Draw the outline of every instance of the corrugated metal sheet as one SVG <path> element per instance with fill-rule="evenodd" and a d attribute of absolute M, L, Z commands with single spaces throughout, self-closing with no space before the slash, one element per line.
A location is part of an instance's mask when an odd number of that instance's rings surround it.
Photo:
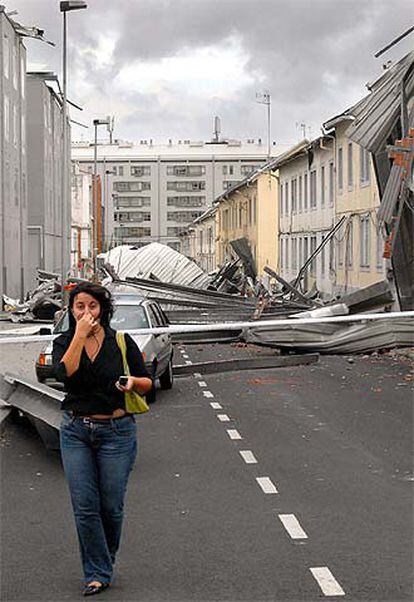
<path fill-rule="evenodd" d="M 270 344 L 278 347 L 308 351 L 315 351 L 325 354 L 340 354 L 361 353 L 399 346 L 414 346 L 414 325 L 411 317 L 402 319 L 370 321 L 351 324 L 321 324 L 295 325 L 293 320 L 289 320 L 289 324 L 284 326 L 260 328 L 260 325 L 245 332 L 242 338 L 248 342 L 259 344 Z"/>
<path fill-rule="evenodd" d="M 207 287 L 210 281 L 210 277 L 192 261 L 180 253 L 165 245 L 158 243 L 152 243 L 137 249 L 127 245 L 121 245 L 99 256 L 104 262 L 112 265 L 115 271 L 122 280 L 130 277 L 134 277 L 147 279 L 153 276 L 162 282 L 179 284 L 202 289 Z"/>
<path fill-rule="evenodd" d="M 345 113 L 354 117 L 354 120 L 346 133 L 351 139 L 372 153 L 376 153 L 383 147 L 384 143 L 391 132 L 401 111 L 401 82 L 411 68 L 411 72 L 406 83 L 406 95 L 408 100 L 413 96 L 414 86 L 414 71 L 412 67 L 414 63 L 414 50 L 389 69 L 371 87 L 371 93 Z"/>
<path fill-rule="evenodd" d="M 391 169 L 390 174 L 388 179 L 377 215 L 380 222 L 391 223 L 395 206 L 399 198 L 403 181 L 402 178 L 404 171 L 403 167 L 394 164 Z"/>

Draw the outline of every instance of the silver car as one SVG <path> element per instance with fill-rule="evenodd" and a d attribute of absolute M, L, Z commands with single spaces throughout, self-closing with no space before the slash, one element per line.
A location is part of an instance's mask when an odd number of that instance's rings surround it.
<path fill-rule="evenodd" d="M 152 300 L 148 300 L 133 294 L 113 293 L 115 311 L 110 326 L 115 330 L 131 330 L 145 328 L 168 327 L 168 320 L 158 303 Z M 172 367 L 173 353 L 173 347 L 170 334 L 151 334 L 131 335 L 143 355 L 147 369 L 153 378 L 159 379 L 161 389 L 170 389 L 173 385 L 173 371 Z M 41 352 L 36 362 L 35 368 L 38 381 L 59 389 L 59 384 L 54 378 L 52 362 L 52 342 L 49 342 Z M 69 321 L 67 311 L 61 317 L 53 330 L 53 334 L 58 334 L 68 329 Z"/>

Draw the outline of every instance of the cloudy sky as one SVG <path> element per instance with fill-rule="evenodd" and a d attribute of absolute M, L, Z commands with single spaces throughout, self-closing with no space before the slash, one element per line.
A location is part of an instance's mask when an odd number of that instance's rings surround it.
<path fill-rule="evenodd" d="M 412 48 L 414 37 L 413 33 L 377 60 L 373 54 L 413 24 L 412 0 L 87 0 L 88 8 L 68 14 L 69 38 L 68 97 L 84 108 L 83 112 L 72 110 L 71 117 L 90 126 L 92 118 L 100 118 L 110 114 L 115 116 L 115 137 L 135 141 L 142 139 L 209 139 L 212 135 L 214 115 L 220 115 L 223 136 L 234 138 L 267 138 L 266 107 L 256 102 L 256 92 L 266 90 L 271 92 L 272 138 L 280 143 L 294 142 L 300 138 L 300 123 L 306 123 L 307 135 L 317 136 L 322 123 L 366 94 L 365 84 L 380 75 L 385 61 L 398 59 Z M 34 40 L 27 40 L 28 65 L 51 69 L 61 75 L 62 23 L 58 0 L 3 0 L 8 10 L 18 10 L 17 20 L 26 25 L 36 25 L 45 30 L 45 37 L 57 43 L 55 48 Z M 73 139 L 91 139 L 94 131 L 73 126 Z"/>

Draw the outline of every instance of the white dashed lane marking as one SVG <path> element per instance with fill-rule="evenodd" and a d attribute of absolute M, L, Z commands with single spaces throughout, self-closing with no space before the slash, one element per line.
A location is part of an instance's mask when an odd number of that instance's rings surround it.
<path fill-rule="evenodd" d="M 315 567 L 309 569 L 318 583 L 324 595 L 329 596 L 342 596 L 346 594 L 340 585 L 336 580 L 332 574 L 328 567 Z"/>
<path fill-rule="evenodd" d="M 218 414 L 217 416 L 218 420 L 222 422 L 226 422 L 230 421 L 230 419 L 228 415 L 226 414 Z"/>
<path fill-rule="evenodd" d="M 207 383 L 204 381 L 199 381 L 198 383 L 200 387 L 207 387 Z"/>
<path fill-rule="evenodd" d="M 214 394 L 212 392 L 208 391 L 203 391 L 203 393 L 204 397 L 209 398 L 214 398 Z"/>
<path fill-rule="evenodd" d="M 186 360 L 185 363 L 187 365 L 191 365 L 193 362 L 190 360 Z"/>
<path fill-rule="evenodd" d="M 183 357 L 184 359 L 188 359 L 189 357 L 187 354 L 183 353 Z"/>
<path fill-rule="evenodd" d="M 292 539 L 304 539 L 309 538 L 305 532 L 302 528 L 298 520 L 294 514 L 279 514 L 278 516 L 286 530 Z"/>
<path fill-rule="evenodd" d="M 256 480 L 264 493 L 267 494 L 274 494 L 278 493 L 277 489 L 269 477 L 257 477 Z"/>
<path fill-rule="evenodd" d="M 257 461 L 253 453 L 249 450 L 244 450 L 239 452 L 244 461 L 248 464 L 255 464 L 258 462 Z"/>
<path fill-rule="evenodd" d="M 222 405 L 221 407 L 220 403 L 216 402 L 211 402 L 210 404 L 213 409 L 217 410 L 222 409 Z"/>
<path fill-rule="evenodd" d="M 231 440 L 238 440 L 242 439 L 241 435 L 239 433 L 236 429 L 228 429 L 227 432 Z"/>
<path fill-rule="evenodd" d="M 201 373 L 194 373 L 194 377 L 197 378 L 201 378 L 202 374 L 201 376 Z"/>

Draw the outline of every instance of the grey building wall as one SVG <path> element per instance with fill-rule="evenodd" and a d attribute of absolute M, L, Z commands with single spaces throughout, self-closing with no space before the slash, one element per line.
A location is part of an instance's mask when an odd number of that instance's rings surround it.
<path fill-rule="evenodd" d="M 27 74 L 27 99 L 30 109 L 27 120 L 28 150 L 28 181 L 29 185 L 28 202 L 29 206 L 28 217 L 29 245 L 30 250 L 29 269 L 31 287 L 36 284 L 36 267 L 54 272 L 60 272 L 62 252 L 62 224 L 61 220 L 62 202 L 62 168 L 63 114 L 60 100 L 49 86 L 41 74 Z M 70 222 L 65 213 L 64 226 L 64 251 L 69 266 Z M 70 160 L 66 166 L 68 175 L 67 182 L 70 187 Z M 67 197 L 69 204 L 70 198 L 69 191 Z"/>
<path fill-rule="evenodd" d="M 0 240 L 0 294 L 6 294 L 12 297 L 22 297 L 27 289 L 27 259 L 28 255 L 27 240 L 27 158 L 26 133 L 26 92 L 25 87 L 26 51 L 20 37 L 15 31 L 12 23 L 4 11 L 4 7 L 0 6 Z"/>

